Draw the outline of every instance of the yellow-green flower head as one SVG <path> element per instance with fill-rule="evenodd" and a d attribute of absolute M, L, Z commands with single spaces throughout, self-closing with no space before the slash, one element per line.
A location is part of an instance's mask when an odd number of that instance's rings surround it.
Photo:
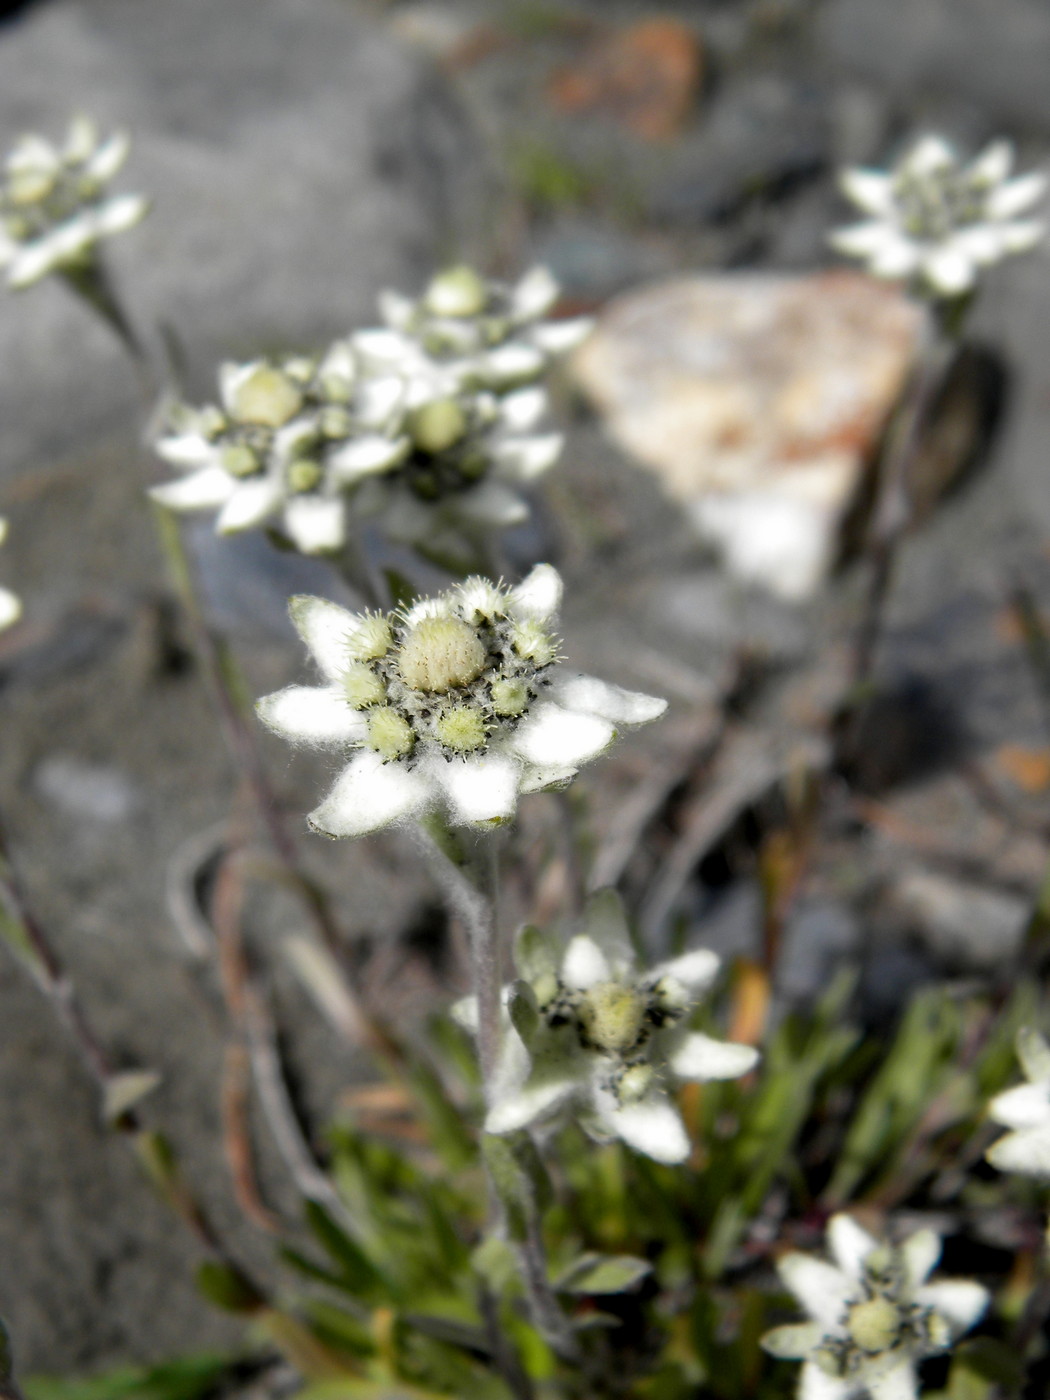
<path fill-rule="evenodd" d="M 783 1256 L 778 1265 L 783 1280 L 810 1315 L 811 1321 L 776 1328 L 761 1339 L 763 1347 L 774 1356 L 803 1361 L 799 1394 L 847 1400 L 867 1394 L 874 1400 L 914 1400 L 918 1393 L 917 1366 L 924 1358 L 946 1350 L 981 1317 L 988 1303 L 988 1291 L 971 1280 L 927 1281 L 942 1252 L 940 1238 L 930 1230 L 921 1230 L 899 1245 L 881 1244 L 847 1215 L 838 1213 L 829 1220 L 827 1236 L 833 1264 L 794 1251 Z"/>
<path fill-rule="evenodd" d="M 455 266 L 436 274 L 418 301 L 387 290 L 380 298 L 380 311 L 388 328 L 387 332 L 364 332 L 360 339 L 368 354 L 408 366 L 412 373 L 426 378 L 440 368 L 445 384 L 486 386 L 502 392 L 537 381 L 557 356 L 567 353 L 584 339 L 592 327 L 590 319 L 548 320 L 559 296 L 559 286 L 546 268 L 536 266 L 513 285 L 484 277 L 468 266 Z"/>
<path fill-rule="evenodd" d="M 320 358 L 298 355 L 221 366 L 219 403 L 197 408 L 175 403 L 154 446 L 159 457 L 184 475 L 150 491 L 155 499 L 176 510 L 215 509 L 218 533 L 234 533 L 266 525 L 279 529 L 294 548 L 309 555 L 336 552 L 346 542 L 349 495 L 365 478 L 394 468 L 409 452 L 410 444 L 402 429 L 405 412 L 404 386 L 393 377 L 364 375 L 351 344 L 339 340 Z"/>
<path fill-rule="evenodd" d="M 550 565 L 539 565 L 515 588 L 472 578 L 442 594 L 390 615 L 353 614 L 323 598 L 293 598 L 291 615 L 327 682 L 321 687 L 294 686 L 259 701 L 258 712 L 270 727 L 292 741 L 347 750 L 348 764 L 326 799 L 308 818 L 315 830 L 333 837 L 361 835 L 441 804 L 454 822 L 484 826 L 511 818 L 520 793 L 568 784 L 581 764 L 609 747 L 618 726 L 644 723 L 662 713 L 666 702 L 617 688 L 590 677 L 560 673 L 555 625 L 561 594 L 561 579 Z M 523 656 L 515 639 L 526 624 L 546 644 Z"/>
<path fill-rule="evenodd" d="M 92 120 L 78 115 L 71 124 L 64 143 L 58 147 L 39 135 L 23 136 L 6 157 L 0 177 L 0 267 L 5 267 L 8 284 L 15 289 L 27 287 L 53 272 L 70 273 L 90 266 L 99 242 L 138 223 L 147 213 L 148 201 L 137 195 L 107 196 L 106 187 L 127 158 L 130 143 L 126 134 L 119 131 L 102 141 Z"/>
<path fill-rule="evenodd" d="M 721 1042 L 688 1029 L 688 1017 L 717 974 L 719 959 L 709 950 L 697 950 L 649 969 L 639 966 L 622 906 L 615 892 L 607 889 L 591 898 L 582 929 L 565 943 L 537 929 L 525 928 L 518 937 L 515 960 L 521 979 L 507 994 L 508 1019 L 485 1128 L 494 1133 L 517 1132 L 536 1121 L 571 1114 L 598 1142 L 620 1138 L 638 1151 L 666 1163 L 684 1162 L 690 1149 L 682 1119 L 667 1089 L 676 1080 L 734 1079 L 752 1069 L 758 1053 L 749 1046 Z M 469 1026 L 477 1016 L 474 1002 L 462 1003 L 460 1011 Z"/>

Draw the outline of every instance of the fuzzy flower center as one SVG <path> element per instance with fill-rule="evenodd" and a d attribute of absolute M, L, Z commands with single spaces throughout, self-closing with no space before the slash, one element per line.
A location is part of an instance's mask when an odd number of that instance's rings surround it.
<path fill-rule="evenodd" d="M 426 501 L 438 501 L 462 492 L 477 484 L 488 472 L 492 462 L 490 435 L 498 413 L 497 405 L 490 395 L 475 393 L 433 400 L 409 413 L 405 427 L 413 448 L 397 473 L 414 494 Z"/>
<path fill-rule="evenodd" d="M 557 658 L 556 638 L 531 621 L 524 642 L 521 623 L 510 613 L 508 590 L 473 578 L 437 601 L 436 610 L 415 617 L 396 614 L 363 616 L 346 640 L 346 663 L 341 675 L 342 691 L 349 706 L 366 714 L 367 727 L 363 742 L 386 761 L 413 760 L 420 752 L 436 751 L 446 758 L 482 754 L 496 736 L 521 722 L 545 684 L 545 671 Z M 536 646 L 535 627 L 544 634 L 544 648 Z"/>
<path fill-rule="evenodd" d="M 900 1350 L 916 1357 L 928 1356 L 946 1347 L 951 1340 L 950 1327 L 938 1313 L 909 1297 L 904 1266 L 898 1252 L 879 1250 L 866 1260 L 861 1294 L 846 1307 L 839 1330 L 823 1339 L 813 1358 L 827 1374 L 840 1379 L 854 1380 L 876 1359 Z"/>
<path fill-rule="evenodd" d="M 274 470 L 288 495 L 305 495 L 319 491 L 326 482 L 325 453 L 331 447 L 366 431 L 355 417 L 352 406 L 356 371 L 350 365 L 344 373 L 335 373 L 307 356 L 287 356 L 275 363 L 260 361 L 249 367 L 231 391 L 225 411 L 213 405 L 195 410 L 186 405 L 176 405 L 169 420 L 168 432 L 197 431 L 215 447 L 221 466 L 233 477 L 247 480 Z"/>
<path fill-rule="evenodd" d="M 650 1060 L 652 1036 L 657 1031 L 681 1021 L 691 1004 L 683 988 L 668 979 L 637 983 L 611 979 L 582 990 L 569 988 L 552 974 L 532 986 L 549 1029 L 568 1028 L 582 1050 L 598 1054 L 608 1063 L 602 1077 L 606 1087 L 622 1105 L 638 1101 L 648 1092 L 658 1076 L 658 1069 Z"/>
<path fill-rule="evenodd" d="M 99 200 L 102 193 L 102 183 L 86 173 L 84 160 L 72 161 L 64 158 L 54 166 L 37 165 L 29 162 L 10 165 L 0 185 L 0 220 L 9 236 L 17 242 L 27 242 L 44 235 Z"/>
<path fill-rule="evenodd" d="M 916 174 L 906 171 L 897 176 L 895 194 L 903 228 L 911 237 L 926 242 L 939 242 L 948 238 L 959 229 L 980 222 L 985 216 L 987 186 L 956 168 L 947 166 L 940 169 Z"/>

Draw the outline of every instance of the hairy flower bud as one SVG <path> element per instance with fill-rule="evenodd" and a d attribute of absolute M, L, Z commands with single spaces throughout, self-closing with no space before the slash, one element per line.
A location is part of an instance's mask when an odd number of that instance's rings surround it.
<path fill-rule="evenodd" d="M 487 659 L 485 647 L 474 629 L 464 621 L 449 615 L 424 619 L 411 629 L 400 648 L 398 667 L 405 682 L 415 690 L 437 693 L 446 692 L 454 687 L 467 685 L 481 674 Z"/>

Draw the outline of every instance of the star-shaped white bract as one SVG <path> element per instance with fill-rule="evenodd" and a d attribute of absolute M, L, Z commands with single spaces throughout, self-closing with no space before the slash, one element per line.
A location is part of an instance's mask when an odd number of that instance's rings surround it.
<path fill-rule="evenodd" d="M 676 1082 L 733 1079 L 753 1069 L 759 1054 L 750 1046 L 722 1042 L 688 1028 L 689 1015 L 716 975 L 720 960 L 709 950 L 697 950 L 647 969 L 639 966 L 619 896 L 607 889 L 590 900 L 582 929 L 564 945 L 555 937 L 529 927 L 519 936 L 515 959 L 522 978 L 509 989 L 499 1063 L 491 1086 L 486 1131 L 504 1134 L 571 1113 L 590 1136 L 603 1143 L 618 1138 L 657 1161 L 672 1164 L 686 1160 L 691 1148 L 682 1119 L 669 1093 Z M 468 1025 L 477 1017 L 472 1000 L 457 1009 Z"/>
<path fill-rule="evenodd" d="M 129 138 L 121 131 L 102 140 L 92 119 L 78 115 L 71 124 L 64 144 L 57 147 L 39 135 L 24 135 L 7 156 L 0 179 L 0 265 L 11 288 L 23 289 L 53 272 L 76 272 L 91 266 L 99 242 L 140 222 L 148 208 L 148 200 L 136 195 L 107 195 L 106 187 L 128 157 Z"/>
<path fill-rule="evenodd" d="M 864 1231 L 849 1215 L 839 1213 L 828 1222 L 827 1239 L 833 1263 L 794 1251 L 780 1258 L 778 1268 L 784 1282 L 813 1320 L 777 1328 L 762 1337 L 763 1348 L 776 1357 L 803 1360 L 798 1392 L 799 1400 L 914 1400 L 918 1393 L 917 1364 L 924 1358 L 946 1350 L 981 1318 L 990 1297 L 986 1289 L 972 1280 L 926 1281 L 940 1258 L 941 1240 L 932 1230 L 920 1230 L 898 1246 L 881 1243 Z"/>
<path fill-rule="evenodd" d="M 14 593 L 5 588 L 0 588 L 0 630 L 4 630 L 18 620 L 22 611 L 21 601 Z M 6 539 L 8 531 L 8 521 L 0 516 L 0 545 Z"/>
<path fill-rule="evenodd" d="M 983 268 L 1036 245 L 1044 235 L 1044 222 L 1025 217 L 1045 193 L 1046 178 L 1038 172 L 1012 178 L 1013 150 L 1008 142 L 994 142 L 969 164 L 963 162 L 948 142 L 937 136 L 922 137 L 890 172 L 853 167 L 842 174 L 841 185 L 846 196 L 869 216 L 869 220 L 834 232 L 829 239 L 838 252 L 863 260 L 874 275 L 889 279 L 909 279 L 921 293 L 937 298 L 954 298 L 972 291 Z"/>
<path fill-rule="evenodd" d="M 512 286 L 479 275 L 469 267 L 459 265 L 436 275 L 418 301 L 388 290 L 380 296 L 380 309 L 386 328 L 361 332 L 354 339 L 366 357 L 381 365 L 395 366 L 415 383 L 435 385 L 445 393 L 459 387 L 484 387 L 500 392 L 538 381 L 556 358 L 576 347 L 589 334 L 593 324 L 589 318 L 547 319 L 561 291 L 547 268 L 534 267 Z"/>
<path fill-rule="evenodd" d="M 452 823 L 485 827 L 512 818 L 519 794 L 567 785 L 581 765 L 605 751 L 621 727 L 645 723 L 661 715 L 667 702 L 559 669 L 554 626 L 562 592 L 559 574 L 548 565 L 538 565 L 520 585 L 508 588 L 476 577 L 394 614 L 355 614 L 320 597 L 293 598 L 290 615 L 325 678 L 321 687 L 291 686 L 257 702 L 263 721 L 290 742 L 343 751 L 348 761 L 327 797 L 307 818 L 314 830 L 331 837 L 356 837 L 443 807 Z"/>
<path fill-rule="evenodd" d="M 166 426 L 154 443 L 158 455 L 184 475 L 151 490 L 152 497 L 175 510 L 215 509 L 217 533 L 235 533 L 273 523 L 302 554 L 319 554 L 341 550 L 347 535 L 348 493 L 369 475 L 391 469 L 410 449 L 401 427 L 405 411 L 403 383 L 392 375 L 362 376 L 355 354 L 346 342 L 335 342 L 321 359 L 299 356 L 222 365 L 220 372 L 220 405 L 196 409 L 177 403 L 168 412 Z"/>
<path fill-rule="evenodd" d="M 1028 1082 L 1003 1092 L 991 1100 L 988 1111 L 993 1120 L 1012 1130 L 993 1143 L 986 1153 L 987 1160 L 1001 1171 L 1019 1173 L 1050 1181 L 1050 1046 L 1042 1035 L 1030 1028 L 1023 1028 L 1017 1035 L 1017 1053 Z"/>

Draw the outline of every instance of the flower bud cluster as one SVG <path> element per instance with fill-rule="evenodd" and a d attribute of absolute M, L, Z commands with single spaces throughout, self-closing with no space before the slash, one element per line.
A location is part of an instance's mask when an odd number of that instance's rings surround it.
<path fill-rule="evenodd" d="M 844 254 L 862 259 L 877 277 L 910 279 L 920 294 L 936 299 L 961 297 L 973 290 L 982 269 L 1010 255 L 1031 249 L 1044 236 L 1043 222 L 1017 216 L 1028 213 L 1044 194 L 1046 181 L 1038 172 L 1011 179 L 1013 152 L 1008 142 L 995 142 L 967 165 L 945 140 L 928 135 L 916 142 L 892 170 L 847 169 L 840 178 L 844 194 L 870 217 L 868 221 L 833 232 L 830 243 Z"/>
<path fill-rule="evenodd" d="M 129 138 L 119 131 L 102 141 L 93 121 L 80 115 L 72 121 L 63 145 L 57 147 L 40 135 L 24 135 L 6 157 L 0 179 L 0 266 L 5 266 L 8 284 L 16 289 L 28 286 L 54 271 L 71 272 L 91 265 L 99 240 L 137 224 L 147 212 L 147 201 L 139 196 L 106 196 L 107 186 L 127 158 Z"/>
<path fill-rule="evenodd" d="M 292 742 L 346 751 L 348 763 L 325 800 L 307 818 L 316 830 L 333 837 L 359 836 L 441 806 L 455 823 L 484 827 L 511 819 L 520 794 L 567 785 L 582 764 L 606 750 L 621 727 L 645 723 L 662 713 L 666 703 L 580 674 L 562 674 L 554 628 L 561 597 L 561 579 L 550 565 L 537 565 L 520 584 L 507 588 L 477 577 L 396 614 L 354 614 L 320 597 L 293 598 L 291 617 L 325 678 L 322 687 L 292 686 L 259 700 L 257 711 L 270 728 Z"/>
<path fill-rule="evenodd" d="M 154 489 L 153 496 L 175 509 L 218 508 L 217 529 L 222 534 L 276 522 L 295 548 L 307 554 L 335 551 L 344 545 L 350 516 L 379 519 L 392 537 L 411 544 L 441 544 L 441 531 L 449 536 L 448 553 L 475 530 L 514 524 L 529 513 L 516 488 L 545 472 L 561 453 L 561 435 L 535 431 L 549 406 L 542 387 L 520 385 L 546 367 L 551 351 L 513 386 L 506 375 L 498 385 L 453 364 L 430 359 L 421 342 L 393 332 L 361 332 L 333 344 L 322 357 L 294 356 L 222 366 L 219 404 L 198 409 L 173 404 L 155 446 L 159 456 L 186 475 Z"/>
<path fill-rule="evenodd" d="M 697 950 L 648 970 L 638 965 L 619 897 L 611 889 L 594 895 L 588 906 L 583 929 L 566 943 L 540 930 L 526 927 L 519 936 L 515 957 L 521 979 L 506 991 L 507 1020 L 486 1128 L 504 1134 L 569 1111 L 596 1141 L 620 1140 L 666 1164 L 683 1161 L 689 1154 L 689 1140 L 669 1090 L 676 1080 L 735 1079 L 755 1066 L 758 1053 L 749 1046 L 724 1043 L 688 1028 L 688 1017 L 717 974 L 719 959 L 708 950 Z M 468 1025 L 476 1013 L 472 1003 L 463 1004 Z"/>
<path fill-rule="evenodd" d="M 799 1300 L 812 1320 L 775 1328 L 761 1339 L 764 1349 L 774 1356 L 803 1361 L 798 1394 L 830 1400 L 854 1400 L 865 1394 L 876 1400 L 914 1400 L 918 1392 L 917 1365 L 925 1358 L 946 1350 L 981 1317 L 989 1301 L 986 1288 L 970 1279 L 928 1280 L 941 1254 L 941 1241 L 932 1230 L 920 1230 L 898 1245 L 879 1242 L 860 1227 L 852 1217 L 841 1212 L 830 1219 L 827 1233 L 833 1264 L 795 1251 L 782 1256 L 777 1265 L 783 1281 Z"/>
<path fill-rule="evenodd" d="M 546 268 L 535 267 L 513 285 L 482 277 L 469 266 L 457 266 L 438 273 L 417 300 L 387 290 L 380 297 L 380 310 L 388 330 L 361 332 L 359 343 L 366 353 L 380 361 L 403 363 L 419 378 L 439 378 L 447 384 L 505 390 L 538 381 L 556 357 L 575 347 L 590 332 L 592 322 L 586 318 L 552 321 L 546 318 L 559 297 L 559 286 Z"/>
<path fill-rule="evenodd" d="M 425 753 L 437 753 L 448 759 L 469 754 L 481 757 L 495 739 L 524 720 L 544 685 L 544 673 L 557 660 L 558 644 L 553 634 L 539 621 L 511 616 L 509 590 L 478 578 L 403 613 L 365 615 L 346 639 L 346 667 L 341 680 L 348 705 L 366 717 L 364 744 L 386 762 L 403 759 L 409 764 Z"/>
<path fill-rule="evenodd" d="M 948 1322 L 929 1305 L 921 1303 L 912 1296 L 905 1264 L 899 1249 L 881 1244 L 863 1260 L 857 1293 L 844 1310 L 841 1330 L 824 1337 L 814 1351 L 813 1360 L 826 1375 L 857 1382 L 877 1358 L 903 1350 L 921 1356 L 931 1355 L 950 1346 L 952 1335 Z"/>

